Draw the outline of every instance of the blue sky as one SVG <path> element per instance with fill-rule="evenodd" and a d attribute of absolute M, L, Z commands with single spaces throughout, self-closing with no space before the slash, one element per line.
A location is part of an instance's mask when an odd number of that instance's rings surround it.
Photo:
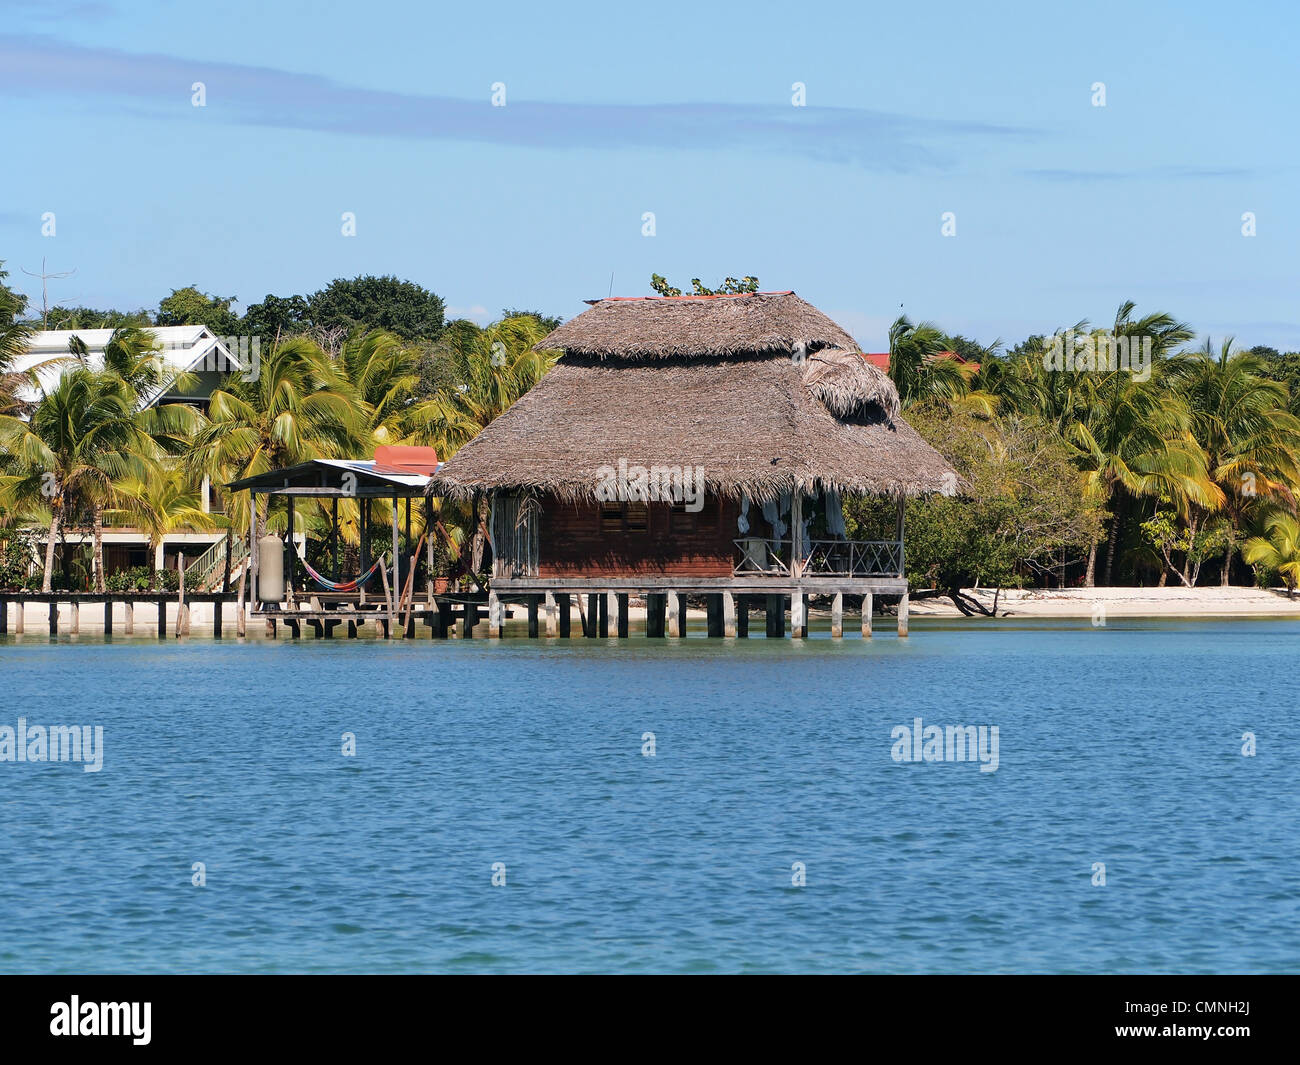
<path fill-rule="evenodd" d="M 1296 114 L 1300 93 L 1290 53 L 1300 18 L 1286 3 L 766 4 L 660 7 L 601 4 L 473 4 L 116 0 L 0 0 L 0 108 L 12 153 L 0 165 L 0 256 L 17 285 L 39 300 L 39 285 L 19 269 L 77 272 L 51 284 L 51 300 L 95 306 L 152 307 L 173 288 L 192 283 L 240 302 L 315 290 L 337 276 L 392 272 L 442 294 L 453 312 L 484 320 L 513 305 L 570 316 L 596 295 L 645 294 L 652 271 L 679 283 L 755 273 L 765 289 L 793 289 L 846 325 L 869 351 L 883 349 L 888 322 L 903 310 L 986 342 L 1109 317 L 1123 299 L 1183 316 L 1201 333 L 1300 349 Z M 956 214 L 956 236 L 940 235 L 944 211 Z M 42 213 L 55 212 L 56 236 L 42 237 Z M 191 106 L 192 84 L 205 83 L 206 107 Z M 356 215 L 356 236 L 341 235 L 343 211 Z M 793 83 L 806 85 L 806 107 L 791 106 Z M 1257 236 L 1241 235 L 1245 211 L 1255 213 Z M 1106 107 L 1093 107 L 1093 83 L 1105 83 Z M 495 82 L 505 83 L 505 107 L 490 103 Z M 644 212 L 655 213 L 655 236 L 642 236 Z"/>

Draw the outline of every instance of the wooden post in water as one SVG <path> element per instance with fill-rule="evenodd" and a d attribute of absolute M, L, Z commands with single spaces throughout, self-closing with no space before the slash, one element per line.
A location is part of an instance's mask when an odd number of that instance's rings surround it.
<path fill-rule="evenodd" d="M 746 595 L 738 595 L 737 600 L 736 627 L 736 634 L 738 638 L 748 638 L 749 632 L 750 597 Z"/>
<path fill-rule="evenodd" d="M 385 638 L 389 638 L 391 634 L 391 626 L 394 614 L 392 597 L 388 577 L 387 566 L 382 557 L 379 561 L 385 602 L 385 619 L 383 625 Z M 394 515 L 397 510 L 394 506 Z"/>
<path fill-rule="evenodd" d="M 53 600 L 49 604 L 49 614 L 48 623 L 50 636 L 57 636 L 58 630 L 58 610 L 57 605 Z"/>
<path fill-rule="evenodd" d="M 557 593 L 556 598 L 558 610 L 558 632 L 561 639 L 572 638 L 573 634 L 571 619 L 571 596 L 567 593 Z"/>
<path fill-rule="evenodd" d="M 222 639 L 223 603 L 222 599 L 216 599 L 213 604 L 213 638 L 217 640 Z"/>
<path fill-rule="evenodd" d="M 236 635 L 242 639 L 246 634 L 245 585 L 248 572 L 248 564 L 245 564 L 240 576 L 236 606 Z"/>
<path fill-rule="evenodd" d="M 618 638 L 627 638 L 629 633 L 629 593 L 619 593 L 615 596 L 617 603 L 616 633 Z"/>
<path fill-rule="evenodd" d="M 831 638 L 843 638 L 843 593 L 837 591 L 832 598 L 831 621 Z"/>
<path fill-rule="evenodd" d="M 14 630 L 16 635 L 23 635 L 25 632 L 25 609 L 26 605 L 24 599 L 20 598 L 15 601 L 16 614 Z"/>
<path fill-rule="evenodd" d="M 734 638 L 737 634 L 737 621 L 735 596 L 730 592 L 722 592 L 722 604 L 723 636 Z"/>
<path fill-rule="evenodd" d="M 127 598 L 124 602 L 124 634 L 129 635 L 134 635 L 134 601 Z"/>
<path fill-rule="evenodd" d="M 528 636 L 531 640 L 539 637 L 539 596 L 532 594 L 527 597 Z"/>
<path fill-rule="evenodd" d="M 113 610 L 113 603 L 111 598 L 106 598 L 104 605 L 104 613 L 103 632 L 106 639 L 111 638 L 112 634 Z"/>
<path fill-rule="evenodd" d="M 8 599 L 0 595 L 0 635 L 7 635 L 8 631 Z"/>
<path fill-rule="evenodd" d="M 685 637 L 687 629 L 686 606 L 685 595 L 674 591 L 667 594 L 668 636 L 672 638 L 680 638 Z"/>
<path fill-rule="evenodd" d="M 785 625 L 785 617 L 783 596 L 768 594 L 766 598 L 766 637 L 771 638 L 784 637 Z"/>
<path fill-rule="evenodd" d="M 905 637 L 909 636 L 908 627 L 909 593 L 905 591 L 899 601 L 898 610 L 898 637 Z"/>
<path fill-rule="evenodd" d="M 647 620 L 646 625 L 646 636 L 652 638 L 664 638 L 666 629 L 666 619 L 667 595 L 660 593 L 648 593 L 646 597 Z"/>
<path fill-rule="evenodd" d="M 182 551 L 178 556 L 178 606 L 175 624 L 175 635 L 179 637 L 186 634 L 185 616 L 186 611 L 185 594 L 185 556 Z"/>
<path fill-rule="evenodd" d="M 705 596 L 707 635 L 712 638 L 721 637 L 723 632 L 722 619 L 722 611 L 721 596 L 711 593 Z"/>
<path fill-rule="evenodd" d="M 863 595 L 861 614 L 861 633 L 863 638 L 872 638 L 873 593 L 868 592 Z"/>
<path fill-rule="evenodd" d="M 544 598 L 544 609 L 546 617 L 546 634 L 549 639 L 558 636 L 558 610 L 555 595 L 548 591 Z"/>
<path fill-rule="evenodd" d="M 488 634 L 490 638 L 501 638 L 503 634 L 503 607 L 496 592 L 490 592 L 488 600 Z"/>
<path fill-rule="evenodd" d="M 73 635 L 79 635 L 80 631 L 79 625 L 80 615 L 80 603 L 78 599 L 72 598 L 70 605 L 70 633 Z"/>
<path fill-rule="evenodd" d="M 800 589 L 796 588 L 791 592 L 791 638 L 801 639 L 807 636 L 806 604 Z"/>

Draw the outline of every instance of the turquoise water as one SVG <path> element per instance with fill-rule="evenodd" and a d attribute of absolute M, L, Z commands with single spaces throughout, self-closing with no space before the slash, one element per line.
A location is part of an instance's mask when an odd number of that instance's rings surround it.
<path fill-rule="evenodd" d="M 1 723 L 103 725 L 104 765 L 0 763 L 0 971 L 1294 971 L 1300 963 L 1300 738 L 1294 685 L 1298 622 L 1110 623 L 914 622 L 912 639 L 773 641 L 527 641 L 225 643 L 124 641 L 0 641 Z M 927 723 L 999 726 L 999 768 L 983 774 L 975 762 L 895 763 L 890 730 L 919 716 Z M 1257 734 L 1257 756 L 1241 755 L 1244 731 Z M 192 886 L 193 863 L 205 862 L 207 886 Z M 356 733 L 356 756 L 341 754 L 343 732 Z M 807 886 L 792 885 L 793 863 L 804 862 Z M 1093 886 L 1094 862 L 1106 863 L 1106 886 Z M 642 756 L 643 733 L 655 733 L 656 755 Z M 492 886 L 493 863 L 505 863 L 505 886 Z"/>

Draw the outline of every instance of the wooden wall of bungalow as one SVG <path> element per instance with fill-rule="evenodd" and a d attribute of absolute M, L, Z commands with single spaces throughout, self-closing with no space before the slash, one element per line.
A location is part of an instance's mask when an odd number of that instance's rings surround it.
<path fill-rule="evenodd" d="M 662 576 L 727 577 L 732 574 L 736 551 L 738 500 L 706 496 L 701 510 L 691 512 L 684 505 L 661 502 L 574 502 L 546 496 L 527 501 L 512 495 L 497 495 L 493 507 L 493 539 L 498 548 L 494 575 L 506 577 L 533 576 L 561 578 Z"/>

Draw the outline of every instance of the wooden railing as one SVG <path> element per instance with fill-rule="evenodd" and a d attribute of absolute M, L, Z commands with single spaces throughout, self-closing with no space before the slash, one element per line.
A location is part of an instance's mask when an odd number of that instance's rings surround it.
<path fill-rule="evenodd" d="M 791 539 L 746 537 L 733 541 L 739 550 L 740 558 L 733 568 L 733 575 L 842 576 L 846 577 L 903 576 L 903 544 L 899 541 L 812 540 L 805 543 L 797 565 L 792 564 L 793 544 Z"/>

